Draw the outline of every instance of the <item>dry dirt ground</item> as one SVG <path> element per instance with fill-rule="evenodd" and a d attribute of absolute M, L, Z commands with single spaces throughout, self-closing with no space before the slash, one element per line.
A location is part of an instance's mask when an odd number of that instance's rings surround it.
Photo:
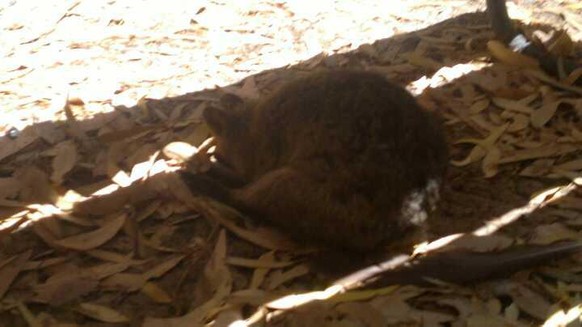
<path fill-rule="evenodd" d="M 533 326 L 581 326 L 582 260 L 580 254 L 499 280 L 462 286 L 434 281 L 427 287 L 399 285 L 340 292 L 302 262 L 301 250 L 278 233 L 213 201 L 191 195 L 173 173 L 181 164 L 167 156 L 170 142 L 181 141 L 198 146 L 208 137 L 208 130 L 200 118 L 205 107 L 216 104 L 223 94 L 233 94 L 247 100 L 267 94 L 283 81 L 315 69 L 348 67 L 377 71 L 407 87 L 426 108 L 437 111 L 446 122 L 452 158 L 440 210 L 431 220 L 431 240 L 454 233 L 474 233 L 455 246 L 488 253 L 520 244 L 547 244 L 562 240 L 582 240 L 582 88 L 573 84 L 574 77 L 548 78 L 528 60 L 504 53 L 495 43 L 484 13 L 484 1 L 204 1 L 141 1 L 7 1 L 0 2 L 0 97 L 0 326 L 203 326 L 283 325 L 288 326 Z M 575 0 L 509 1 L 509 12 L 529 34 L 541 35 L 564 29 L 568 32 L 552 40 L 552 50 L 582 60 L 582 5 Z"/>

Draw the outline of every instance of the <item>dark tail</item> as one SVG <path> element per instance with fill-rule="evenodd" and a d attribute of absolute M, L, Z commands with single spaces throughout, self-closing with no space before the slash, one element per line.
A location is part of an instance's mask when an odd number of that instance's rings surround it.
<path fill-rule="evenodd" d="M 517 271 L 545 264 L 555 259 L 563 258 L 582 251 L 582 241 L 570 241 L 561 243 L 540 246 L 530 245 L 519 246 L 496 253 L 477 253 L 466 251 L 452 251 L 433 254 L 417 259 L 409 260 L 395 268 L 387 265 L 388 269 L 381 269 L 382 263 L 372 268 L 366 268 L 343 279 L 351 282 L 360 276 L 360 284 L 369 287 L 379 287 L 396 284 L 407 284 L 428 285 L 430 279 L 459 284 L 466 284 L 506 276 Z"/>

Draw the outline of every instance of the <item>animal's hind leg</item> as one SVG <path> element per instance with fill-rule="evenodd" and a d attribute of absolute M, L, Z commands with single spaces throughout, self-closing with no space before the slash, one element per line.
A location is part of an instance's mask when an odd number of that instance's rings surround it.
<path fill-rule="evenodd" d="M 234 197 L 241 206 L 276 226 L 296 240 L 319 243 L 325 246 L 358 250 L 366 250 L 374 247 L 382 238 L 382 233 L 374 226 L 365 222 L 365 216 L 372 214 L 367 204 L 356 199 L 348 199 L 349 203 L 333 198 L 329 187 L 292 168 L 285 167 L 268 173 L 244 188 L 234 191 Z"/>

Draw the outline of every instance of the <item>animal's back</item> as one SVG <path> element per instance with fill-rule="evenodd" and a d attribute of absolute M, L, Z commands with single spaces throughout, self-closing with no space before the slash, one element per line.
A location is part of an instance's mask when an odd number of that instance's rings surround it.
<path fill-rule="evenodd" d="M 421 109 L 411 95 L 402 88 L 391 83 L 378 74 L 358 71 L 334 71 L 313 74 L 287 84 L 255 107 L 249 126 L 256 142 L 267 144 L 280 157 L 279 164 L 284 165 L 315 159 L 324 159 L 331 165 L 349 166 L 356 170 L 362 164 L 367 171 L 376 167 L 388 174 L 387 166 L 402 173 L 408 170 L 422 179 L 443 169 L 446 150 L 440 125 L 433 115 Z M 272 151 L 261 151 L 257 155 L 273 156 Z M 415 161 L 421 161 L 418 169 L 410 168 Z"/>

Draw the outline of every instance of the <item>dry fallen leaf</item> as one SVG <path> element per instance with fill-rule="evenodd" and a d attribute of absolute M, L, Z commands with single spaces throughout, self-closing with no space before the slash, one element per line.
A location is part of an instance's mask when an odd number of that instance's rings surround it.
<path fill-rule="evenodd" d="M 488 99 L 482 99 L 478 101 L 477 101 L 471 105 L 471 106 L 468 110 L 470 114 L 476 114 L 481 112 L 488 108 L 490 105 L 490 100 Z"/>
<path fill-rule="evenodd" d="M 567 171 L 582 170 L 582 159 L 577 159 L 569 161 L 558 164 L 553 167 L 553 170 L 560 171 Z"/>
<path fill-rule="evenodd" d="M 7 291 L 14 280 L 23 269 L 26 263 L 29 259 L 33 251 L 29 250 L 17 255 L 13 256 L 4 260 L 0 264 L 0 299 L 2 299 L 4 295 Z"/>
<path fill-rule="evenodd" d="M 197 147 L 185 142 L 171 142 L 165 146 L 162 151 L 166 157 L 177 160 L 181 162 L 185 162 L 195 154 L 199 151 Z"/>
<path fill-rule="evenodd" d="M 28 127 L 23 130 L 15 139 L 4 137 L 0 138 L 0 161 L 7 157 L 13 154 L 18 152 L 31 144 L 39 138 L 34 128 Z"/>
<path fill-rule="evenodd" d="M 397 285 L 394 285 L 381 288 L 360 290 L 354 290 L 343 293 L 338 294 L 331 298 L 330 301 L 339 303 L 344 302 L 363 301 L 373 299 L 379 297 L 397 293 L 402 286 Z"/>
<path fill-rule="evenodd" d="M 214 321 L 214 326 L 230 326 L 234 327 L 238 326 L 243 327 L 249 326 L 244 323 L 243 314 L 243 308 L 239 306 L 233 306 L 219 312 L 216 317 Z"/>
<path fill-rule="evenodd" d="M 258 259 L 253 259 L 237 257 L 233 257 L 231 256 L 227 258 L 227 264 L 231 265 L 249 268 L 283 268 L 291 265 L 295 262 L 291 261 L 286 261 L 282 260 L 280 261 L 275 258 L 274 251 L 270 251 L 260 256 L 262 257 Z"/>
<path fill-rule="evenodd" d="M 533 148 L 528 148 L 520 150 L 515 151 L 509 155 L 505 156 L 500 159 L 499 163 L 509 163 L 522 161 L 526 160 L 542 158 L 558 156 L 574 152 L 579 150 L 579 146 L 572 144 L 565 143 L 563 144 L 559 144 L 543 145 L 539 147 Z"/>
<path fill-rule="evenodd" d="M 16 303 L 16 307 L 29 326 L 34 327 L 39 327 L 43 326 L 40 320 L 37 316 L 35 316 L 22 301 L 17 301 Z"/>
<path fill-rule="evenodd" d="M 165 319 L 153 318 L 147 317 L 144 322 L 144 327 L 170 326 L 174 327 L 183 326 L 202 326 L 203 322 L 210 318 L 211 314 L 224 303 L 232 288 L 232 278 L 225 261 L 227 248 L 225 231 L 221 230 L 212 255 L 204 270 L 203 278 L 197 282 L 197 287 L 196 298 L 200 301 L 204 301 L 203 303 L 187 314 L 181 317 Z"/>
<path fill-rule="evenodd" d="M 123 213 L 109 219 L 99 228 L 89 232 L 83 233 L 54 241 L 55 244 L 64 248 L 82 251 L 91 250 L 103 244 L 111 239 L 120 230 L 124 223 L 127 215 Z"/>
<path fill-rule="evenodd" d="M 406 302 L 410 297 L 411 294 L 419 294 L 421 289 L 417 289 L 407 286 L 405 290 L 400 290 L 392 294 L 385 296 L 378 296 L 370 301 L 371 305 L 381 312 L 385 320 L 385 324 L 390 325 L 415 325 L 415 323 L 419 323 L 418 317 L 414 313 L 415 309 L 410 304 Z"/>
<path fill-rule="evenodd" d="M 136 182 L 126 187 L 119 188 L 116 184 L 110 185 L 92 194 L 92 196 L 78 203 L 74 207 L 74 213 L 83 214 L 102 215 L 111 214 L 119 211 L 126 205 L 132 205 L 159 198 L 163 191 L 163 185 L 167 176 L 164 174 L 157 174 L 143 181 Z"/>
<path fill-rule="evenodd" d="M 232 285 L 232 279 L 229 268 L 226 263 L 226 254 L 227 250 L 226 235 L 226 230 L 221 230 L 212 255 L 204 270 L 204 277 L 200 284 L 205 288 L 210 288 L 212 298 L 208 299 L 208 301 L 222 301 L 230 292 Z"/>
<path fill-rule="evenodd" d="M 571 72 L 569 76 L 562 80 L 563 83 L 569 85 L 573 85 L 582 75 L 582 68 L 580 67 L 578 67 Z"/>
<path fill-rule="evenodd" d="M 504 114 L 508 112 L 509 111 L 505 111 L 501 116 L 510 120 L 511 122 L 508 128 L 507 127 L 507 132 L 513 133 L 521 131 L 526 129 L 529 125 L 530 120 L 526 115 L 522 114 Z"/>
<path fill-rule="evenodd" d="M 456 239 L 446 250 L 452 249 L 456 249 L 469 250 L 475 252 L 489 252 L 502 250 L 508 248 L 516 242 L 512 238 L 498 233 L 498 234 L 483 236 L 476 236 L 468 234 Z"/>
<path fill-rule="evenodd" d="M 517 327 L 521 325 L 517 324 L 513 324 L 510 322 L 505 320 L 502 316 L 490 314 L 475 314 L 467 318 L 466 322 L 468 327 L 486 327 L 497 326 L 512 327 L 514 326 Z"/>
<path fill-rule="evenodd" d="M 572 40 L 568 34 L 566 30 L 562 29 L 555 32 L 549 44 L 546 45 L 550 53 L 559 56 L 568 56 L 572 54 L 574 48 L 574 44 Z"/>
<path fill-rule="evenodd" d="M 121 290 L 127 292 L 134 292 L 139 290 L 146 284 L 147 280 L 142 274 L 132 273 L 118 273 L 102 280 L 100 285 L 105 289 L 116 290 Z"/>
<path fill-rule="evenodd" d="M 338 317 L 338 314 L 334 312 L 333 307 L 329 304 L 325 302 L 312 302 L 293 311 L 293 314 L 285 318 L 285 322 L 289 324 L 289 326 L 344 326 L 342 325 L 351 326 L 359 326 L 356 322 L 343 319 L 343 317 Z"/>
<path fill-rule="evenodd" d="M 506 320 L 513 322 L 518 322 L 518 320 L 520 313 L 519 307 L 518 307 L 515 303 L 515 302 L 510 305 L 504 309 L 503 315 Z"/>
<path fill-rule="evenodd" d="M 232 293 L 229 297 L 229 302 L 236 305 L 241 304 L 246 304 L 254 306 L 259 306 L 263 304 L 278 298 L 282 295 L 281 292 L 268 292 L 263 290 L 257 289 L 246 289 L 244 290 L 236 291 Z"/>
<path fill-rule="evenodd" d="M 74 207 L 75 204 L 85 200 L 86 198 L 81 195 L 73 190 L 68 190 L 64 195 L 60 196 L 59 196 L 55 202 L 55 206 L 64 211 L 71 211 Z"/>
<path fill-rule="evenodd" d="M 66 135 L 62 128 L 56 125 L 49 122 L 43 122 L 41 123 L 35 124 L 34 128 L 37 134 L 44 140 L 50 144 L 54 145 L 63 141 L 66 139 Z"/>
<path fill-rule="evenodd" d="M 513 112 L 525 114 L 530 115 L 534 110 L 526 104 L 525 105 L 523 100 L 513 100 L 501 98 L 495 98 L 491 99 L 494 104 L 499 107 L 506 110 Z M 528 99 L 529 101 L 529 97 L 525 97 Z"/>
<path fill-rule="evenodd" d="M 464 159 L 460 160 L 451 160 L 450 163 L 455 166 L 462 167 L 460 166 L 465 166 L 478 161 L 485 157 L 486 153 L 487 153 L 485 149 L 480 146 L 474 146 L 468 155 Z"/>
<path fill-rule="evenodd" d="M 129 174 L 122 170 L 118 170 L 112 177 L 111 180 L 116 184 L 120 186 L 125 188 L 131 185 L 132 184 L 132 180 Z"/>
<path fill-rule="evenodd" d="M 52 169 L 51 180 L 56 184 L 60 185 L 65 174 L 72 170 L 75 165 L 77 161 L 77 151 L 76 144 L 72 140 L 68 140 L 60 143 L 55 146 L 55 156 L 52 163 Z"/>
<path fill-rule="evenodd" d="M 269 276 L 267 288 L 268 290 L 272 290 L 289 281 L 301 276 L 306 275 L 310 271 L 308 265 L 300 264 L 284 272 L 277 274 L 272 274 L 272 278 Z"/>
<path fill-rule="evenodd" d="M 458 314 L 458 320 L 465 320 L 473 313 L 474 309 L 470 299 L 466 298 L 462 296 L 458 296 L 453 295 L 452 297 L 445 297 L 436 301 L 439 305 L 452 307 Z"/>
<path fill-rule="evenodd" d="M 442 68 L 443 64 L 438 62 L 431 58 L 420 53 L 416 52 L 411 52 L 403 54 L 399 55 L 410 63 L 417 66 L 428 69 L 435 70 Z"/>
<path fill-rule="evenodd" d="M 176 256 L 163 261 L 163 262 L 157 265 L 143 274 L 147 279 L 156 278 L 158 278 L 162 276 L 172 269 L 184 259 L 184 256 Z"/>
<path fill-rule="evenodd" d="M 83 302 L 85 303 L 80 303 L 76 309 L 79 313 L 99 321 L 107 323 L 124 323 L 130 321 L 126 316 L 111 308 L 103 305 L 93 303 Z"/>
<path fill-rule="evenodd" d="M 546 124 L 553 117 L 557 110 L 559 106 L 564 100 L 560 99 L 551 102 L 545 103 L 539 108 L 533 111 L 530 116 L 532 127 L 540 128 Z"/>
<path fill-rule="evenodd" d="M 258 289 L 263 283 L 266 277 L 270 270 L 270 267 L 265 267 L 258 266 L 254 269 L 248 289 Z M 269 251 L 261 256 L 257 261 L 260 263 L 267 261 L 269 262 L 274 260 L 275 256 L 273 251 Z"/>
<path fill-rule="evenodd" d="M 184 186 L 178 187 L 178 184 L 171 184 L 175 187 L 170 188 L 174 195 L 191 207 L 194 211 L 199 212 L 208 218 L 216 221 L 233 233 L 243 239 L 267 249 L 276 250 L 290 250 L 296 248 L 296 245 L 286 236 L 273 229 L 261 228 L 257 228 L 253 230 L 240 227 L 236 224 L 235 219 L 240 218 L 241 214 L 234 209 L 218 202 L 200 197 L 193 197 L 182 181 L 178 182 Z"/>
<path fill-rule="evenodd" d="M 491 130 L 489 135 L 484 139 L 462 139 L 455 142 L 456 144 L 467 143 L 473 143 L 475 146 L 470 153 L 467 158 L 457 161 L 454 160 L 450 163 L 456 166 L 461 166 L 466 165 L 482 158 L 483 158 L 482 169 L 486 177 L 493 177 L 497 172 L 497 167 L 501 160 L 501 151 L 494 145 L 497 141 L 510 125 L 506 123 Z"/>
<path fill-rule="evenodd" d="M 499 160 L 501 159 L 501 152 L 496 146 L 491 146 L 488 151 L 482 162 L 482 170 L 484 173 L 484 178 L 488 178 L 492 177 L 496 175 L 498 171 Z"/>
<path fill-rule="evenodd" d="M 311 302 L 328 299 L 342 292 L 343 286 L 336 285 L 329 287 L 323 291 L 316 291 L 299 294 L 293 294 L 281 297 L 264 305 L 267 307 L 273 309 L 285 310 L 295 308 L 306 304 Z"/>
<path fill-rule="evenodd" d="M 509 287 L 508 294 L 519 308 L 530 315 L 537 318 L 541 320 L 545 320 L 551 312 L 552 305 L 543 296 L 524 286 L 515 284 Z"/>
<path fill-rule="evenodd" d="M 172 299 L 170 295 L 156 284 L 152 282 L 146 282 L 141 289 L 141 292 L 146 295 L 155 302 L 158 303 L 171 303 Z"/>
<path fill-rule="evenodd" d="M 92 278 L 98 280 L 109 277 L 110 276 L 127 270 L 131 265 L 133 263 L 127 260 L 125 262 L 115 263 L 111 263 L 107 262 L 98 264 L 99 265 L 92 266 L 83 270 L 84 275 Z"/>
<path fill-rule="evenodd" d="M 571 85 L 558 81 L 544 72 L 540 70 L 531 70 L 527 69 L 526 73 L 540 80 L 541 81 L 558 88 L 572 92 L 582 96 L 582 88 Z"/>
<path fill-rule="evenodd" d="M 0 178 L 0 199 L 6 199 L 10 198 L 14 199 L 18 195 L 20 191 L 22 186 L 19 180 L 13 177 L 7 177 L 5 178 Z"/>
<path fill-rule="evenodd" d="M 563 225 L 559 223 L 553 223 L 553 224 L 537 226 L 534 231 L 530 241 L 531 244 L 550 244 L 558 241 L 571 240 L 582 240 L 582 235 L 578 232 Z"/>
<path fill-rule="evenodd" d="M 18 200 L 23 202 L 38 203 L 52 203 L 58 196 L 56 191 L 45 172 L 33 166 L 28 166 L 16 170 L 13 176 L 21 182 L 21 191 Z"/>
<path fill-rule="evenodd" d="M 48 278 L 45 283 L 34 286 L 34 296 L 33 300 L 42 303 L 49 303 L 52 305 L 58 306 L 77 299 L 82 296 L 96 289 L 99 285 L 99 281 L 89 277 L 81 270 L 75 267 L 69 267 L 65 266 L 60 272 Z M 66 292 L 62 290 L 67 290 Z"/>
<path fill-rule="evenodd" d="M 547 159 L 538 159 L 533 162 L 519 173 L 521 176 L 534 177 L 538 177 L 547 175 L 552 169 L 554 167 L 555 159 Z"/>
<path fill-rule="evenodd" d="M 242 83 L 242 87 L 238 87 L 224 88 L 223 91 L 236 95 L 242 99 L 249 100 L 257 99 L 260 95 L 256 84 L 254 76 L 250 76 L 244 79 Z"/>
<path fill-rule="evenodd" d="M 26 271 L 31 270 L 33 270 L 44 269 L 52 266 L 59 265 L 67 261 L 67 258 L 63 257 L 57 257 L 55 258 L 51 258 L 44 260 L 33 261 L 29 260 L 22 269 Z"/>
<path fill-rule="evenodd" d="M 78 140 L 83 141 L 87 140 L 87 137 L 83 130 L 80 126 L 80 124 L 76 117 L 73 111 L 73 107 L 82 107 L 86 104 L 79 98 L 70 98 L 67 94 L 67 98 L 63 107 L 67 121 L 67 128 L 69 132 L 72 136 Z"/>
<path fill-rule="evenodd" d="M 552 316 L 548 318 L 545 322 L 544 327 L 549 326 L 547 327 L 554 326 L 568 326 L 576 323 L 580 321 L 580 317 L 582 317 L 582 304 L 578 304 L 567 310 L 558 310 L 552 314 Z"/>
<path fill-rule="evenodd" d="M 358 319 L 356 320 L 365 326 L 374 327 L 381 327 L 386 325 L 384 320 L 384 316 L 375 308 L 368 303 L 356 302 L 340 303 L 336 308 L 337 312 L 348 317 Z"/>

